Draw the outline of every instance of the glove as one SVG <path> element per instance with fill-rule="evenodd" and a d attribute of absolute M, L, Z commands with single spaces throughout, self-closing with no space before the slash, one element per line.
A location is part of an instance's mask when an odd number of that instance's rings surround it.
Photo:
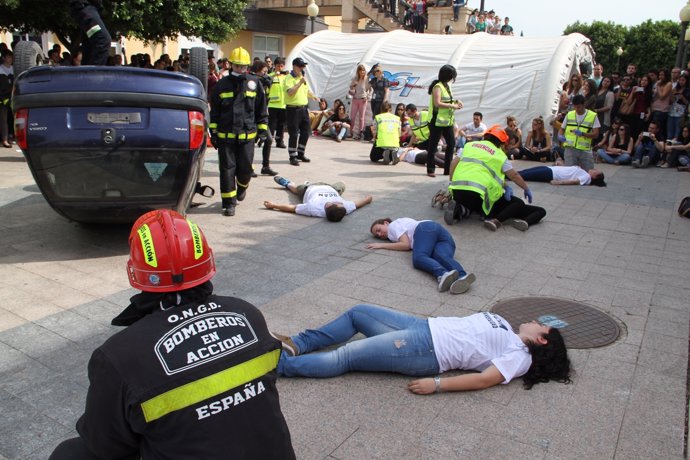
<path fill-rule="evenodd" d="M 531 204 L 533 200 L 533 196 L 531 191 L 529 189 L 525 189 L 527 190 L 524 190 L 524 196 L 527 200 L 529 204 Z"/>
<path fill-rule="evenodd" d="M 511 201 L 513 195 L 513 191 L 511 186 L 507 185 L 505 185 L 504 190 L 504 196 L 503 196 L 507 201 Z"/>
<path fill-rule="evenodd" d="M 564 143 L 562 142 L 566 142 L 566 137 L 564 135 L 560 134 L 557 137 L 559 141 L 559 142 Z"/>
<path fill-rule="evenodd" d="M 577 137 L 578 135 L 578 137 L 583 135 L 584 134 L 581 130 L 577 129 L 575 129 L 572 131 Z"/>

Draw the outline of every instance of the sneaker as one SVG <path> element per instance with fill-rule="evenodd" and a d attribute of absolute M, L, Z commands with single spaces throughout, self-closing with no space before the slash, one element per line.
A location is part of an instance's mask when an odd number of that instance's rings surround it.
<path fill-rule="evenodd" d="M 310 159 L 303 154 L 302 155 L 298 155 L 297 158 L 300 161 L 307 163 L 311 161 Z"/>
<path fill-rule="evenodd" d="M 235 214 L 235 206 L 233 205 L 231 205 L 226 208 L 223 208 L 222 212 L 223 216 L 234 216 Z"/>
<path fill-rule="evenodd" d="M 512 227 L 513 227 L 521 231 L 525 231 L 529 228 L 529 224 L 524 220 L 520 219 L 512 219 L 511 223 Z"/>
<path fill-rule="evenodd" d="M 384 165 L 389 165 L 391 162 L 391 150 L 389 149 L 385 149 L 383 152 L 383 159 L 382 161 Z"/>
<path fill-rule="evenodd" d="M 447 225 L 453 225 L 455 218 L 455 211 L 457 203 L 455 200 L 450 200 L 447 204 L 446 211 L 445 209 L 444 216 L 444 220 Z"/>
<path fill-rule="evenodd" d="M 270 332 L 271 336 L 280 341 L 282 345 L 282 349 L 290 356 L 296 356 L 300 354 L 298 348 L 294 342 L 291 337 L 272 332 Z"/>
<path fill-rule="evenodd" d="M 398 164 L 400 160 L 399 155 L 399 151 L 400 153 L 401 149 L 391 150 L 391 160 L 393 165 L 394 165 Z"/>
<path fill-rule="evenodd" d="M 631 162 L 633 168 L 640 168 L 640 161 L 638 160 L 633 160 L 632 163 Z"/>
<path fill-rule="evenodd" d="M 280 141 L 276 143 L 276 147 L 279 148 L 283 149 L 287 148 L 286 144 L 282 141 Z"/>
<path fill-rule="evenodd" d="M 459 272 L 456 270 L 452 270 L 446 272 L 442 275 L 437 278 L 438 282 L 438 292 L 444 292 L 449 290 L 452 283 L 456 281 L 459 277 Z"/>
<path fill-rule="evenodd" d="M 242 191 L 238 192 L 236 196 L 237 201 L 243 201 L 246 197 L 247 188 L 243 188 Z"/>
<path fill-rule="evenodd" d="M 287 188 L 290 181 L 288 179 L 278 175 L 275 175 L 273 179 L 279 185 Z"/>
<path fill-rule="evenodd" d="M 644 156 L 642 159 L 642 161 L 640 167 L 643 168 L 647 168 L 650 162 L 650 160 L 648 156 Z"/>
<path fill-rule="evenodd" d="M 270 168 L 269 166 L 264 166 L 266 167 L 262 167 L 261 172 L 262 175 L 276 176 L 278 173 Z"/>
<path fill-rule="evenodd" d="M 290 165 L 296 166 L 300 166 L 299 162 L 297 158 L 297 157 L 292 156 L 294 157 L 290 157 L 289 161 Z"/>
<path fill-rule="evenodd" d="M 451 284 L 450 289 L 449 288 L 451 294 L 461 294 L 467 292 L 470 288 L 471 284 L 476 280 L 476 276 L 471 273 L 459 278 Z"/>
<path fill-rule="evenodd" d="M 484 227 L 492 231 L 496 231 L 497 229 L 501 227 L 501 223 L 496 219 L 487 219 L 485 220 L 484 221 Z"/>

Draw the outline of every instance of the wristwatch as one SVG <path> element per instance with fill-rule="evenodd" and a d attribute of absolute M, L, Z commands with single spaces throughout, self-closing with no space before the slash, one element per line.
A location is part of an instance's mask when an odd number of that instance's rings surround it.
<path fill-rule="evenodd" d="M 435 378 L 434 376 L 435 388 L 435 392 L 437 393 L 441 391 L 441 378 L 440 376 L 436 376 Z"/>

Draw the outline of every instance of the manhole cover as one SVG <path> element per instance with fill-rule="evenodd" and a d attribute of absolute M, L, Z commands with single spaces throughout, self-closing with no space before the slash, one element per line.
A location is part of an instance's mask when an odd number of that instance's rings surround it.
<path fill-rule="evenodd" d="M 568 348 L 590 348 L 599 347 L 610 344 L 617 339 L 620 333 L 620 328 L 614 319 L 605 313 L 593 307 L 580 303 L 556 298 L 542 297 L 522 297 L 497 302 L 490 310 L 506 319 L 516 331 L 520 324 L 535 320 L 559 329 Z"/>

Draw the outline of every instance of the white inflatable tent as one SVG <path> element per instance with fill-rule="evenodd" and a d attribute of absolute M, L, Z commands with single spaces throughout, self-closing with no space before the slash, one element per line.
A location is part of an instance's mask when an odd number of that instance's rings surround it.
<path fill-rule="evenodd" d="M 349 83 L 359 63 L 364 64 L 368 70 L 377 62 L 383 67 L 385 75 L 391 82 L 391 103 L 413 103 L 419 107 L 427 107 L 429 103 L 428 86 L 436 78 L 440 67 L 449 63 L 456 66 L 458 77 L 452 87 L 454 97 L 461 100 L 465 106 L 455 114 L 458 125 L 470 122 L 474 111 L 482 111 L 487 127 L 497 122 L 504 126 L 506 115 L 516 116 L 523 130 L 530 129 L 532 118 L 542 115 L 548 123 L 556 113 L 562 84 L 584 63 L 590 66 L 594 63 L 594 53 L 587 38 L 578 33 L 551 38 L 531 38 L 490 35 L 482 32 L 469 35 L 450 35 L 416 34 L 401 30 L 386 33 L 366 34 L 349 34 L 331 31 L 320 31 L 305 38 L 294 48 L 287 60 L 289 70 L 293 58 L 300 56 L 307 62 L 307 80 L 316 95 L 327 99 L 331 105 L 335 98 L 346 100 Z"/>

